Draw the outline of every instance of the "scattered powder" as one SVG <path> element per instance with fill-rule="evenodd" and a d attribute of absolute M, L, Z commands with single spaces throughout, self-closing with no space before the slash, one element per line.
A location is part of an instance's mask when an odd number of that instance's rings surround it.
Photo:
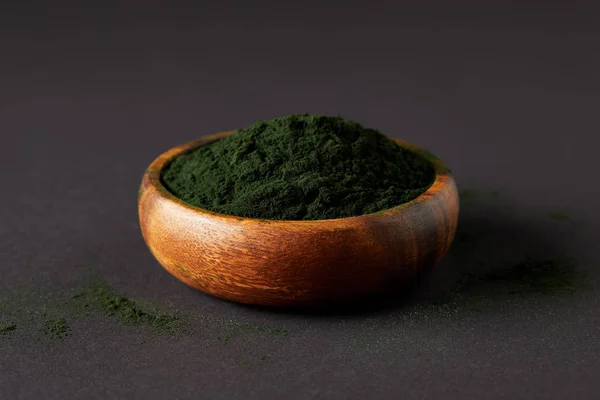
<path fill-rule="evenodd" d="M 473 202 L 478 196 L 477 197 L 477 192 L 471 189 L 461 189 L 463 190 L 459 190 L 459 198 L 461 202 L 461 203 L 468 204 Z"/>
<path fill-rule="evenodd" d="M 4 322 L 0 323 L 0 335 L 5 335 L 9 333 L 10 332 L 15 331 L 17 326 L 16 323 L 12 322 L 8 321 L 10 322 Z"/>
<path fill-rule="evenodd" d="M 117 318 L 121 323 L 131 325 L 143 325 L 151 327 L 158 331 L 173 331 L 176 324 L 181 319 L 177 316 L 171 315 L 161 312 L 150 307 L 140 305 L 139 303 L 115 293 L 105 281 L 95 281 L 86 290 L 78 292 L 72 295 L 73 307 L 78 310 L 89 311 L 96 309 L 102 310 L 106 315 Z"/>
<path fill-rule="evenodd" d="M 552 219 L 560 221 L 566 221 L 570 220 L 570 217 L 567 215 L 563 213 L 556 212 L 553 212 L 548 214 L 548 216 Z"/>
<path fill-rule="evenodd" d="M 62 339 L 68 336 L 70 332 L 70 328 L 65 318 L 58 318 L 54 319 L 49 319 L 45 321 L 43 329 L 44 334 L 48 336 L 53 339 Z"/>

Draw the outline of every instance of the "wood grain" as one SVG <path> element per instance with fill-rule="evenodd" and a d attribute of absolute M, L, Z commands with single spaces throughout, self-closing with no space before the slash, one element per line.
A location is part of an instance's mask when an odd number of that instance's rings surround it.
<path fill-rule="evenodd" d="M 429 152 L 395 139 L 399 144 L 428 158 L 436 167 L 436 181 L 424 194 L 410 202 L 379 213 L 340 219 L 312 221 L 277 221 L 252 219 L 218 214 L 184 203 L 166 190 L 160 181 L 160 171 L 172 158 L 234 133 L 230 131 L 204 137 L 172 149 L 155 159 L 145 173 L 138 196 L 138 210 L 143 237 L 153 255 L 165 269 L 185 284 L 214 296 L 241 303 L 272 306 L 312 306 L 342 301 L 391 290 L 401 290 L 401 284 L 420 270 L 429 269 L 436 265 L 448 250 L 456 231 L 459 209 L 458 192 L 450 172 L 440 160 Z"/>

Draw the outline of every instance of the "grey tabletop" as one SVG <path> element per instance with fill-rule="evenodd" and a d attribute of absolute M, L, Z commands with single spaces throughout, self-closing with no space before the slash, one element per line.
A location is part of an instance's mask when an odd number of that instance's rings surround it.
<path fill-rule="evenodd" d="M 159 1 L 84 7 L 77 3 L 52 7 L 20 5 L 0 11 L 0 135 L 2 139 L 0 217 L 0 399 L 365 399 L 600 399 L 600 266 L 597 250 L 600 210 L 593 162 L 600 142 L 600 25 L 594 23 L 599 10 L 519 5 L 476 9 L 465 5 L 412 7 L 370 2 L 369 6 L 335 8 L 331 3 L 262 5 L 248 3 L 177 7 Z M 136 196 L 142 173 L 154 157 L 172 146 L 218 131 L 240 128 L 255 120 L 305 112 L 339 115 L 428 149 L 448 163 L 462 192 L 458 238 L 441 264 L 404 295 L 327 312 L 271 311 L 222 301 L 188 288 L 164 271 L 146 248 L 138 226 Z M 90 275 L 104 282 L 118 313 L 106 312 L 106 302 L 77 303 L 79 294 L 89 292 Z M 174 317 L 170 331 L 152 321 L 158 314 Z M 133 321 L 118 310 L 138 312 Z"/>

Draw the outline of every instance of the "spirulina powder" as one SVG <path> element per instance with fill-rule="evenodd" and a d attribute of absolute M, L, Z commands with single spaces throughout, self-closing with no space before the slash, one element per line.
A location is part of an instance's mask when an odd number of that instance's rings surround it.
<path fill-rule="evenodd" d="M 339 117 L 303 114 L 257 122 L 227 137 L 178 157 L 163 169 L 161 178 L 165 187 L 184 202 L 215 212 L 242 217 L 278 220 L 316 220 L 356 216 L 385 210 L 413 200 L 429 188 L 435 179 L 434 167 L 428 160 L 402 147 L 376 130 L 366 128 L 359 124 Z"/>

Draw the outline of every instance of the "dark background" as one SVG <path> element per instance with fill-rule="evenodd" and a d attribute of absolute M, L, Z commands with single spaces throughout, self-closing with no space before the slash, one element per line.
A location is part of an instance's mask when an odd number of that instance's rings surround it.
<path fill-rule="evenodd" d="M 353 5 L 347 2 L 212 2 L 206 5 L 153 1 L 15 3 L 0 8 L 0 136 L 2 140 L 0 215 L 0 297 L 14 297 L 26 292 L 59 290 L 76 285 L 90 267 L 128 298 L 171 306 L 191 316 L 188 332 L 172 337 L 98 316 L 71 322 L 71 335 L 61 340 L 40 340 L 34 324 L 0 337 L 0 397 L 5 399 L 134 398 L 196 399 L 357 398 L 597 399 L 600 391 L 600 325 L 597 241 L 600 233 L 597 179 L 593 164 L 600 141 L 600 33 L 599 10 L 561 2 L 537 7 L 516 1 L 483 7 L 453 2 L 417 4 L 371 1 Z M 413 298 L 414 304 L 442 292 L 467 272 L 526 257 L 573 257 L 588 274 L 589 287 L 570 295 L 491 299 L 483 310 L 417 314 L 402 306 L 319 315 L 267 311 L 228 303 L 188 289 L 161 269 L 144 245 L 137 222 L 136 196 L 142 173 L 154 157 L 171 147 L 206 134 L 243 127 L 253 121 L 302 112 L 338 114 L 431 150 L 450 166 L 461 189 L 480 194 L 462 203 L 461 230 L 476 239 L 459 254 L 453 249 Z M 253 324 L 258 334 L 238 333 L 226 343 L 219 339 L 238 324 Z M 272 337 L 269 326 L 287 330 L 287 337 Z"/>

